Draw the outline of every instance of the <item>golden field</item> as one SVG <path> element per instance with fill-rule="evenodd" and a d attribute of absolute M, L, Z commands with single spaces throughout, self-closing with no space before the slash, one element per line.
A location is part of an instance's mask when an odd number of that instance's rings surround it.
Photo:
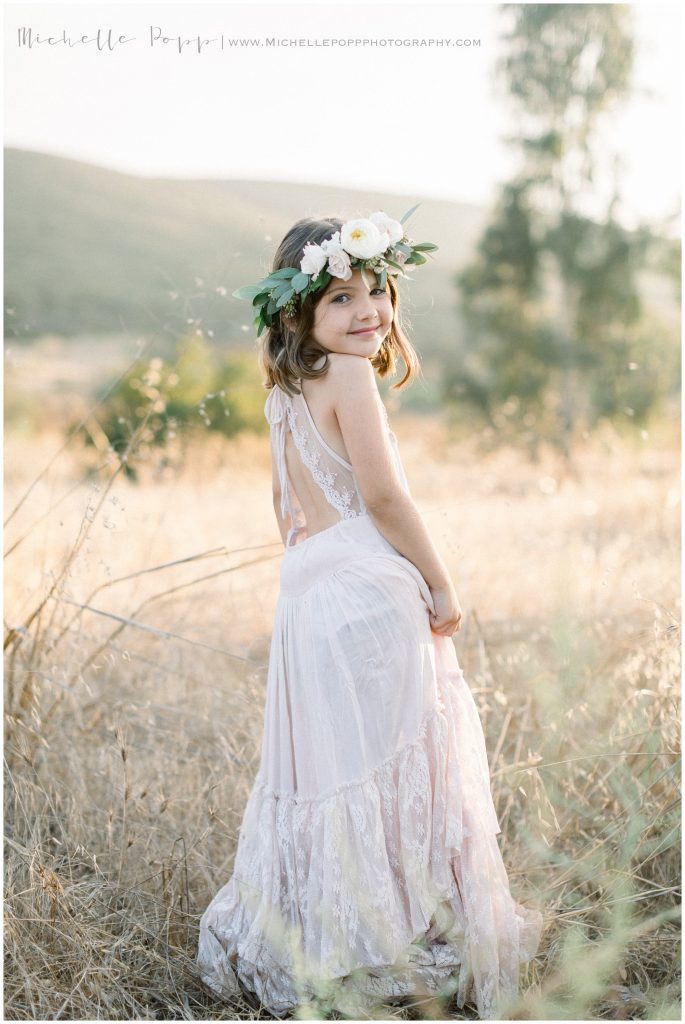
<path fill-rule="evenodd" d="M 269 438 L 246 433 L 234 440 L 197 436 L 179 463 L 154 451 L 136 485 L 109 462 L 84 453 L 47 430 L 36 437 L 12 432 L 5 437 L 5 940 L 5 1016 L 10 1019 L 215 1019 L 255 1017 L 247 1001 L 228 1008 L 201 991 L 193 966 L 199 916 L 218 887 L 229 878 L 242 812 L 258 763 L 268 651 L 282 548 L 271 503 Z M 450 442 L 441 421 L 391 413 L 413 495 L 453 574 L 465 618 L 454 642 L 485 727 L 503 854 L 515 895 L 544 905 L 546 925 L 540 952 L 522 974 L 522 998 L 512 1017 L 532 1019 L 679 1018 L 680 738 L 679 440 L 675 424 L 657 424 L 641 435 L 620 436 L 610 425 L 578 446 L 572 472 L 551 452 L 535 464 L 508 448 L 484 456 L 474 441 Z M 447 1001 L 420 1001 L 378 1011 L 388 1019 L 460 1017 Z"/>

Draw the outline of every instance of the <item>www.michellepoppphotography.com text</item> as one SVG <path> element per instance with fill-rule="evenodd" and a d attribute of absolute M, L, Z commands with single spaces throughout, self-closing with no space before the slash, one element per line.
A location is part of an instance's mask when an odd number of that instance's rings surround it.
<path fill-rule="evenodd" d="M 17 31 L 18 49 L 61 46 L 71 49 L 80 46 L 92 47 L 101 52 L 110 52 L 128 44 L 144 45 L 152 49 L 169 49 L 181 54 L 185 52 L 203 53 L 207 51 L 217 52 L 240 48 L 278 48 L 283 47 L 300 48 L 412 47 L 449 48 L 478 48 L 482 44 L 480 38 L 408 37 L 281 37 L 275 36 L 253 37 L 236 37 L 220 34 L 214 37 L 166 35 L 160 26 L 151 26 L 144 36 L 130 36 L 119 34 L 113 29 L 99 29 L 92 35 L 69 34 L 65 28 L 57 35 L 36 32 L 32 27 L 21 26 Z"/>

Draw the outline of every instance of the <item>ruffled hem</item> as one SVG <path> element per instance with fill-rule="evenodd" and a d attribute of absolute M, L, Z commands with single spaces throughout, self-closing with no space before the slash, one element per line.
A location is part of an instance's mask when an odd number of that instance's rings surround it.
<path fill-rule="evenodd" d="M 311 800 L 275 792 L 259 780 L 250 794 L 241 828 L 233 875 L 211 902 L 200 921 L 198 965 L 202 981 L 221 998 L 233 998 L 244 985 L 277 1017 L 308 1001 L 354 1015 L 382 1001 L 420 993 L 456 993 L 458 1006 L 475 1001 L 481 1019 L 494 1019 L 503 1000 L 517 995 L 519 966 L 537 951 L 542 925 L 541 913 L 518 905 L 512 897 L 496 836 L 500 829 L 492 800 L 484 738 L 475 702 L 461 672 L 445 662 L 437 671 L 442 693 L 414 739 L 364 778 Z M 448 654 L 439 637 L 435 652 L 446 660 Z"/>

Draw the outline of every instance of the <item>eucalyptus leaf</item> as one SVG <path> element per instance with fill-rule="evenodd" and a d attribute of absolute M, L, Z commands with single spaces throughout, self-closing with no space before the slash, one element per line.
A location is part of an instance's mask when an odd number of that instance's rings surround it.
<path fill-rule="evenodd" d="M 404 214 L 400 221 L 401 224 L 404 224 L 412 215 L 418 208 L 422 203 L 418 203 L 409 210 L 409 211 Z"/>
<path fill-rule="evenodd" d="M 269 275 L 270 279 L 283 279 L 292 278 L 300 272 L 296 268 L 286 267 L 278 270 Z"/>
<path fill-rule="evenodd" d="M 252 300 L 261 290 L 260 285 L 245 285 L 232 292 L 232 296 L 239 299 L 245 299 Z"/>
<path fill-rule="evenodd" d="M 280 309 L 293 297 L 294 293 L 293 289 L 291 287 L 289 290 L 281 295 L 276 302 L 276 307 Z"/>
<path fill-rule="evenodd" d="M 302 273 L 298 273 L 292 280 L 292 287 L 298 293 L 303 291 L 309 283 L 310 279 L 309 275 Z"/>
<path fill-rule="evenodd" d="M 327 272 L 323 272 L 316 281 L 310 287 L 310 291 L 314 292 L 322 289 L 326 287 L 332 279 L 332 275 Z"/>

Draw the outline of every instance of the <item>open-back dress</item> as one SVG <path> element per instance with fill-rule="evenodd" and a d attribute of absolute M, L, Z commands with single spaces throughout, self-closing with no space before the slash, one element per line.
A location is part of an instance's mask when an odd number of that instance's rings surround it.
<path fill-rule="evenodd" d="M 520 963 L 533 957 L 539 945 L 543 916 L 514 900 L 496 837 L 500 830 L 492 798 L 484 735 L 475 702 L 459 664 L 452 639 L 432 632 L 428 612 L 433 609 L 431 592 L 420 571 L 383 537 L 365 505 L 351 464 L 321 437 L 303 393 L 292 396 L 275 385 L 264 405 L 281 488 L 283 515 L 289 523 L 270 647 L 260 764 L 242 819 L 232 874 L 201 916 L 197 959 L 201 980 L 218 996 L 232 1000 L 241 990 L 256 994 L 265 1008 L 279 1018 L 312 999 L 354 1017 L 382 1001 L 431 993 L 455 994 L 458 1007 L 473 1001 L 482 1020 L 496 1018 L 504 1001 L 518 993 Z M 302 505 L 293 485 L 295 458 L 339 517 L 335 524 L 309 535 Z M 383 407 L 385 425 L 402 487 L 409 492 L 397 442 Z"/>

